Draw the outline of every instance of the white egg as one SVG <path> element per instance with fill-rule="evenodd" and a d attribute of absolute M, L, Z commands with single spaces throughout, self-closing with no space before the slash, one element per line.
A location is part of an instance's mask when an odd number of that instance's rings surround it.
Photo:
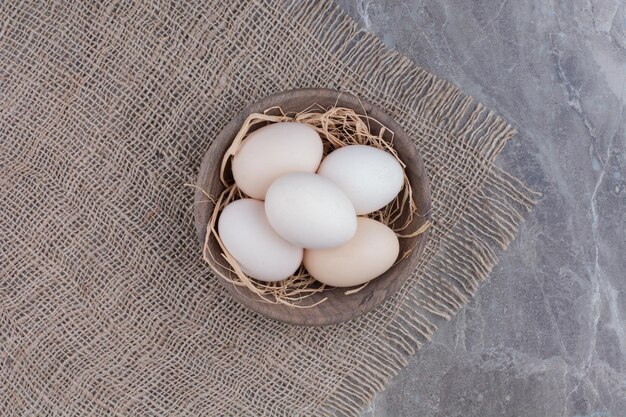
<path fill-rule="evenodd" d="M 293 172 L 315 172 L 319 166 L 323 153 L 323 146 L 320 136 L 312 127 L 304 123 L 288 122 L 270 124 L 251 133 L 242 143 L 232 161 L 232 173 L 237 186 L 247 195 L 256 199 L 263 200 L 270 185 L 273 181 L 282 175 Z"/>
<path fill-rule="evenodd" d="M 359 145 L 350 145 L 338 149 L 330 153 L 322 162 L 318 170 L 318 174 L 329 179 L 338 185 L 351 200 L 358 215 L 368 214 L 382 208 L 394 199 L 403 187 L 404 181 L 404 174 L 403 169 L 399 162 L 389 153 L 371 146 Z"/>
<path fill-rule="evenodd" d="M 277 234 L 272 228 L 267 220 L 264 208 L 263 202 L 251 199 L 241 199 L 231 203 L 223 209 L 218 222 L 218 233 L 225 247 L 240 265 L 247 275 L 262 281 L 271 282 L 285 279 L 294 273 L 300 266 L 303 255 L 302 248 L 292 245 Z"/>
<path fill-rule="evenodd" d="M 304 265 L 309 274 L 317 280 L 328 285 L 340 287 L 348 287 L 362 284 L 373 279 L 387 271 L 395 262 L 399 253 L 399 244 L 397 236 L 389 227 L 375 220 L 359 216 L 357 231 L 353 238 L 345 244 L 336 248 L 324 249 L 304 249 Z"/>
<path fill-rule="evenodd" d="M 307 248 L 327 248 L 341 245 L 351 239 L 356 230 L 356 214 L 351 202 L 345 194 L 331 181 L 318 175 L 310 173 L 293 173 L 282 176 L 272 183 L 267 193 L 265 202 L 266 214 L 271 225 L 277 233 L 294 245 Z"/>

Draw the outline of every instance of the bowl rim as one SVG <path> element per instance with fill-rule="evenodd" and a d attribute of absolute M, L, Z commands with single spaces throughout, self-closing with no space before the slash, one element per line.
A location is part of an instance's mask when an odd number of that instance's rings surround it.
<path fill-rule="evenodd" d="M 348 101 L 359 104 L 367 115 L 375 118 L 394 133 L 394 149 L 398 146 L 398 137 L 401 137 L 404 154 L 398 153 L 408 169 L 408 162 L 401 157 L 406 153 L 410 155 L 411 168 L 419 172 L 421 192 L 424 196 L 422 211 L 423 223 L 431 219 L 431 200 L 429 179 L 426 173 L 423 161 L 413 141 L 393 118 L 377 106 L 351 93 L 322 88 L 305 88 L 284 91 L 270 95 L 249 104 L 227 123 L 210 144 L 203 157 L 198 174 L 194 199 L 194 222 L 201 249 L 203 250 L 208 218 L 214 206 L 206 197 L 205 191 L 210 189 L 211 180 L 215 181 L 213 169 L 215 160 L 221 161 L 225 152 L 243 123 L 251 113 L 258 113 L 295 97 L 312 97 L 307 106 L 316 104 L 317 100 L 333 98 L 337 103 Z M 280 304 L 273 304 L 262 300 L 248 289 L 243 287 L 237 287 L 220 276 L 219 267 L 208 262 L 210 268 L 218 280 L 238 302 L 250 310 L 269 318 L 294 325 L 313 326 L 337 324 L 360 316 L 382 304 L 400 289 L 404 283 L 415 270 L 417 263 L 421 257 L 428 238 L 428 230 L 417 237 L 416 250 L 408 257 L 397 264 L 404 263 L 403 274 L 397 281 L 392 281 L 387 287 L 396 287 L 386 293 L 367 297 L 358 304 L 358 312 L 352 310 L 321 318 L 306 314 L 294 314 L 297 312 L 317 310 L 319 306 L 307 308 L 288 307 Z M 344 291 L 348 288 L 336 288 L 329 291 Z M 285 314 L 285 307 L 291 310 L 292 314 Z M 388 271 L 374 280 L 385 277 Z M 342 105 L 358 110 L 352 105 Z M 249 292 L 253 297 L 248 296 L 244 292 Z M 343 295 L 348 298 L 353 295 Z"/>

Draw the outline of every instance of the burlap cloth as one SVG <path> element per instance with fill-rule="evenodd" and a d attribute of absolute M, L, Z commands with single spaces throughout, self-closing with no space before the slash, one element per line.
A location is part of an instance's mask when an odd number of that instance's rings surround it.
<path fill-rule="evenodd" d="M 435 329 L 433 317 L 451 317 L 471 297 L 497 261 L 496 253 L 513 239 L 523 211 L 532 207 L 533 195 L 524 185 L 491 163 L 514 132 L 510 126 L 446 82 L 426 72 L 361 29 L 328 0 L 307 2 L 202 0 L 170 2 L 82 4 L 78 2 L 1 2 L 0 20 L 0 415 L 199 415 L 206 416 L 357 415 Z M 194 183 L 201 159 L 211 141 L 232 116 L 253 100 L 286 89 L 318 86 L 350 91 L 384 108 L 406 128 L 423 154 L 432 185 L 434 227 L 420 267 L 395 298 L 368 315 L 341 325 L 322 328 L 300 328 L 264 319 L 234 303 L 202 261 L 191 212 L 194 190 L 184 184 Z"/>

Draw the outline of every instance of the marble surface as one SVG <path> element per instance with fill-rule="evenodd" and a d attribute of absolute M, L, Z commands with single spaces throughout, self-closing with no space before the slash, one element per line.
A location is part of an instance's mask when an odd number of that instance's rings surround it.
<path fill-rule="evenodd" d="M 520 233 L 475 299 L 450 322 L 443 322 L 432 343 L 425 346 L 375 400 L 363 417 L 437 416 L 512 416 L 547 417 L 563 416 L 626 417 L 626 122 L 624 104 L 626 93 L 626 3 L 622 0 L 474 0 L 339 0 L 339 4 L 367 28 L 425 68 L 455 84 L 509 120 L 521 132 L 509 144 L 497 162 L 544 195 L 521 229 Z"/>

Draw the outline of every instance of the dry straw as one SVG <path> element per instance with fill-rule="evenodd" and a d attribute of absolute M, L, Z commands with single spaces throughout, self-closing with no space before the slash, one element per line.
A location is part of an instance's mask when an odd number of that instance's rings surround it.
<path fill-rule="evenodd" d="M 376 120 L 366 115 L 361 115 L 352 109 L 334 106 L 326 109 L 315 104 L 304 111 L 294 114 L 285 114 L 280 107 L 269 108 L 262 113 L 256 113 L 249 115 L 223 157 L 220 173 L 220 178 L 226 189 L 214 201 L 215 205 L 211 214 L 204 243 L 203 254 L 204 260 L 210 264 L 210 260 L 225 267 L 231 274 L 226 275 L 216 271 L 227 281 L 238 287 L 245 286 L 264 300 L 271 303 L 280 303 L 301 308 L 312 307 L 327 300 L 323 298 L 316 303 L 303 306 L 298 302 L 316 293 L 322 293 L 329 288 L 313 279 L 303 267 L 286 280 L 269 283 L 256 280 L 247 276 L 234 258 L 223 245 L 216 228 L 218 218 L 222 209 L 232 202 L 245 196 L 232 179 L 230 168 L 230 160 L 236 154 L 246 136 L 257 128 L 271 123 L 288 122 L 298 122 L 308 124 L 318 132 L 324 144 L 324 155 L 343 146 L 358 144 L 372 146 L 390 153 L 405 168 L 404 164 L 393 147 L 393 132 Z M 367 215 L 389 226 L 399 238 L 411 238 L 423 233 L 429 226 L 429 221 L 417 230 L 407 230 L 417 214 L 410 182 L 405 174 L 403 188 L 396 198 L 382 209 Z M 222 252 L 218 254 L 210 252 L 209 242 L 212 237 L 217 241 Z M 346 295 L 357 292 L 366 285 L 346 291 Z M 398 262 L 404 259 L 412 251 L 410 250 L 400 255 Z M 399 220 L 407 213 L 403 221 Z M 374 124 L 378 129 L 371 129 Z"/>

